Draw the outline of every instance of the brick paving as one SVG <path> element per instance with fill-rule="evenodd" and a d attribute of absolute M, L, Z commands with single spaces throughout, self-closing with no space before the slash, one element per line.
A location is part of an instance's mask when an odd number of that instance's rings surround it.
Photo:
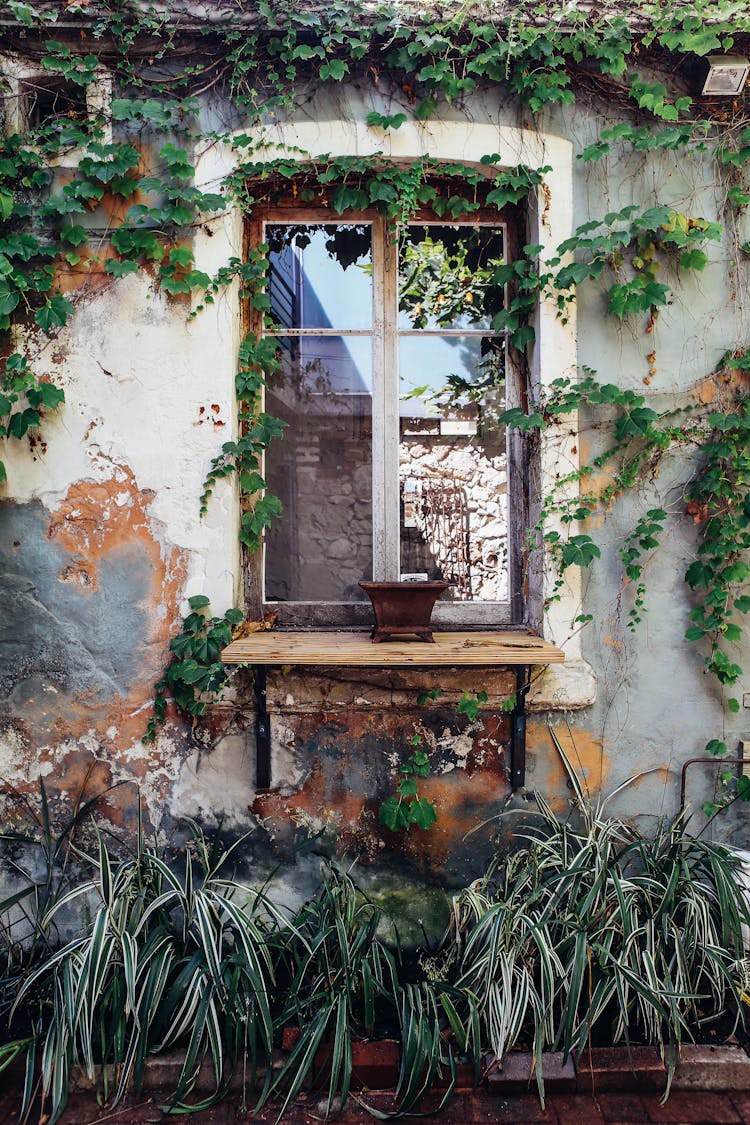
<path fill-rule="evenodd" d="M 659 1095 L 647 1091 L 641 1094 L 606 1092 L 594 1097 L 588 1095 L 551 1094 L 544 1110 L 535 1095 L 525 1094 L 514 1096 L 491 1095 L 484 1092 L 459 1092 L 442 1111 L 431 1118 L 441 1125 L 565 1125 L 736 1125 L 750 1122 L 750 1097 L 749 1093 L 676 1092 L 661 1106 Z M 116 1109 L 98 1106 L 94 1094 L 72 1094 L 59 1125 L 153 1125 L 176 1121 L 175 1117 L 161 1113 L 158 1093 L 127 1101 Z M 241 1106 L 237 1095 L 232 1095 L 221 1105 L 179 1119 L 190 1125 L 238 1125 L 253 1122 L 269 1125 L 276 1121 L 279 1107 L 267 1107 L 260 1115 Z M 304 1095 L 285 1114 L 282 1125 L 316 1125 L 326 1119 L 327 1100 L 315 1094 Z M 340 1125 L 369 1125 L 375 1120 L 355 1099 L 350 1099 L 342 1113 L 329 1119 Z M 13 1095 L 0 1090 L 0 1125 L 11 1125 L 17 1121 L 18 1102 Z M 386 1113 L 393 1105 L 388 1093 L 364 1093 L 358 1095 L 360 1101 Z M 29 1125 L 41 1125 L 38 1113 L 29 1118 Z M 422 1111 L 436 1108 L 436 1100 L 421 1107 Z"/>

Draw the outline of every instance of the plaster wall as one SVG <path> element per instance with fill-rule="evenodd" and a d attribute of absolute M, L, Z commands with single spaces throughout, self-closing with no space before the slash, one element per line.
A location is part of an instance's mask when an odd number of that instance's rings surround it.
<path fill-rule="evenodd" d="M 233 381 L 240 334 L 239 300 L 232 291 L 190 320 L 190 305 L 157 292 L 144 275 L 108 281 L 95 271 L 65 280 L 79 296 L 76 316 L 51 344 L 24 338 L 38 365 L 65 388 L 67 404 L 44 424 L 45 449 L 14 443 L 3 452 L 9 477 L 0 505 L 0 574 L 7 605 L 0 634 L 0 753 L 6 815 L 15 815 L 18 790 L 31 791 L 41 776 L 61 807 L 85 784 L 88 794 L 122 782 L 103 799 L 100 813 L 119 824 L 133 823 L 137 783 L 149 821 L 166 839 L 183 815 L 248 836 L 247 865 L 259 874 L 280 863 L 296 870 L 288 885 L 315 872 L 311 855 L 324 848 L 348 849 L 383 886 L 463 882 L 475 876 L 503 822 L 493 821 L 510 795 L 505 773 L 508 725 L 501 705 L 515 686 L 508 676 L 455 670 L 411 682 L 378 673 L 294 673 L 271 682 L 273 791 L 255 791 L 252 695 L 240 675 L 235 696 L 193 731 L 172 715 L 153 746 L 142 745 L 153 684 L 162 671 L 188 595 L 207 594 L 216 613 L 241 601 L 237 495 L 230 480 L 218 487 L 204 519 L 198 517 L 198 496 L 211 458 L 236 429 Z M 616 806 L 629 815 L 652 817 L 676 811 L 681 763 L 719 734 L 730 744 L 748 732 L 747 712 L 724 718 L 716 686 L 702 674 L 702 653 L 683 639 L 691 604 L 681 579 L 696 542 L 682 499 L 693 456 L 688 450 L 665 461 L 637 498 L 620 500 L 594 527 L 603 560 L 589 572 L 573 574 L 562 598 L 546 613 L 545 634 L 566 648 L 568 663 L 537 678 L 531 698 L 527 785 L 563 808 L 566 795 L 564 772 L 546 725 L 550 720 L 594 797 L 610 790 L 634 773 L 651 770 L 619 796 Z M 555 113 L 532 130 L 516 107 L 491 94 L 426 125 L 408 124 L 387 135 L 363 126 L 367 111 L 395 112 L 394 102 L 352 87 L 313 96 L 293 121 L 269 121 L 264 141 L 296 144 L 312 154 L 380 152 L 406 159 L 425 154 L 471 161 L 497 151 L 499 165 L 551 166 L 544 187 L 530 207 L 529 236 L 548 256 L 577 224 L 632 202 L 644 207 L 662 201 L 694 215 L 716 218 L 721 204 L 710 162 L 665 153 L 588 166 L 574 158 L 607 122 L 600 107 Z M 712 245 L 707 270 L 675 281 L 675 298 L 648 335 L 642 322 L 619 326 L 606 315 L 602 288 L 583 286 L 566 325 L 557 320 L 551 300 L 540 304 L 532 366 L 535 380 L 548 382 L 580 364 L 595 368 L 600 378 L 642 390 L 655 351 L 657 372 L 647 390 L 660 401 L 689 396 L 727 348 L 746 342 L 748 296 L 730 243 Z M 433 757 L 428 789 L 438 805 L 439 827 L 423 837 L 394 839 L 376 824 L 377 803 L 393 789 L 398 759 L 416 728 L 423 728 Z M 645 501 L 672 513 L 662 549 L 648 569 L 648 615 L 633 636 L 625 626 L 629 594 L 622 582 L 617 552 Z M 601 441 L 587 417 L 545 442 L 541 473 L 548 486 Z M 230 212 L 196 232 L 196 267 L 210 272 L 241 251 L 241 219 Z M 233 165 L 231 148 L 211 145 L 198 159 L 198 186 L 213 188 Z M 473 723 L 455 715 L 462 690 L 488 690 L 489 699 Z M 711 794 L 711 776 L 692 773 L 688 796 L 697 804 Z M 446 694 L 425 709 L 413 704 L 418 691 L 438 684 Z M 205 119 L 221 124 L 225 107 L 210 105 Z M 482 844 L 465 832 L 489 820 Z M 584 631 L 574 621 L 581 611 L 594 615 Z M 724 828 L 745 840 L 740 820 Z"/>

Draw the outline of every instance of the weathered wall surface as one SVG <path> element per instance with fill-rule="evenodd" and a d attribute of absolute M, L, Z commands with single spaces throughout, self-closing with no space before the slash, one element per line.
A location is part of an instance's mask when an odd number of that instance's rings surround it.
<path fill-rule="evenodd" d="M 151 693 L 189 595 L 208 594 L 217 613 L 238 602 L 241 580 L 236 534 L 238 501 L 230 483 L 216 492 L 205 520 L 198 518 L 198 499 L 208 463 L 235 427 L 233 384 L 240 331 L 239 301 L 233 292 L 188 322 L 189 306 L 153 291 L 144 277 L 85 286 L 76 317 L 37 363 L 65 387 L 67 403 L 44 427 L 46 449 L 8 448 L 8 479 L 0 509 L 0 574 L 5 610 L 0 628 L 0 758 L 6 814 L 17 806 L 13 790 L 32 790 L 40 776 L 51 791 L 73 797 L 86 780 L 88 795 L 117 781 L 139 786 L 149 822 L 166 836 L 184 815 L 247 836 L 247 868 L 263 875 L 280 863 L 291 868 L 289 890 L 314 874 L 316 852 L 334 847 L 360 860 L 363 878 L 383 895 L 404 898 L 413 919 L 434 909 L 415 887 L 470 881 L 487 861 L 493 834 L 503 839 L 508 821 L 495 821 L 507 797 L 508 720 L 501 706 L 515 684 L 506 674 L 459 671 L 424 675 L 290 672 L 268 682 L 273 742 L 273 789 L 259 794 L 255 788 L 252 701 L 247 682 L 194 731 L 172 716 L 152 747 L 141 744 Z M 726 723 L 715 684 L 704 677 L 699 649 L 683 640 L 691 605 L 681 578 L 694 547 L 694 531 L 682 499 L 691 453 L 667 458 L 637 500 L 624 497 L 595 529 L 603 558 L 549 615 L 548 634 L 568 648 L 569 665 L 539 679 L 532 694 L 527 784 L 562 808 L 567 791 L 564 772 L 546 726 L 549 718 L 594 797 L 609 791 L 635 771 L 654 770 L 619 796 L 616 807 L 632 815 L 658 816 L 676 811 L 680 766 Z M 729 347 L 745 342 L 750 302 L 730 244 L 720 244 L 703 275 L 677 280 L 674 301 L 647 335 L 643 324 L 615 325 L 596 286 L 582 287 L 578 304 L 577 360 L 608 380 L 663 396 L 687 396 Z M 598 106 L 553 115 L 535 139 L 535 165 L 546 154 L 554 167 L 548 181 L 555 231 L 541 210 L 542 237 L 564 239 L 573 225 L 629 203 L 652 206 L 668 184 L 670 206 L 711 219 L 720 207 L 711 166 L 668 154 L 558 171 L 558 154 L 572 141 L 576 152 L 595 138 L 604 118 Z M 362 150 L 473 159 L 496 150 L 512 164 L 523 154 L 505 144 L 522 123 L 516 109 L 493 98 L 451 110 L 428 127 L 406 126 L 394 139 L 346 124 L 392 106 L 354 90 L 311 100 L 296 126 L 319 139 L 320 151 L 335 151 L 335 140 Z M 421 790 L 437 802 L 438 827 L 397 838 L 377 825 L 377 805 L 394 787 L 400 757 L 417 729 L 431 751 L 432 773 Z M 624 626 L 630 594 L 622 582 L 618 551 L 645 498 L 673 513 L 662 550 L 648 570 L 648 615 L 634 636 Z M 241 247 L 240 220 L 229 215 L 196 237 L 196 265 L 209 273 Z M 545 453 L 548 473 L 560 472 L 599 440 L 585 418 L 580 433 L 565 434 Z M 568 340 L 543 311 L 544 376 L 552 380 L 569 364 Z M 108 796 L 102 812 L 119 824 L 133 820 L 135 786 L 123 785 Z M 489 698 L 474 722 L 456 716 L 455 704 L 464 690 L 487 690 Z M 211 150 L 200 164 L 201 183 L 209 187 L 230 157 Z M 748 730 L 747 711 L 740 711 L 723 731 L 730 748 Z M 710 795 L 711 778 L 695 772 L 688 794 L 696 804 Z M 445 693 L 425 708 L 416 707 L 417 692 L 436 685 Z M 582 610 L 594 618 L 583 632 L 573 620 Z M 655 351 L 657 375 L 647 374 Z"/>

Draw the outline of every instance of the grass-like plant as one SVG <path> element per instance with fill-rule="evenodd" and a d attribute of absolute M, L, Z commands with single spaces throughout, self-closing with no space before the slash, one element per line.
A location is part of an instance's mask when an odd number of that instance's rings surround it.
<path fill-rule="evenodd" d="M 413 1113 L 435 1087 L 444 1105 L 453 1093 L 459 1060 L 469 1059 L 478 1083 L 485 1049 L 500 1059 L 520 1043 L 533 1049 L 538 1088 L 544 1098 L 543 1055 L 549 1049 L 584 1058 L 589 1044 L 652 1043 L 661 1048 L 671 1078 L 683 1040 L 698 1037 L 719 1019 L 726 1034 L 743 1016 L 746 969 L 742 927 L 750 925 L 750 914 L 731 849 L 690 834 L 684 819 L 662 824 L 651 838 L 587 798 L 560 747 L 573 787 L 572 812 L 562 820 L 538 797 L 538 817 L 512 850 L 499 855 L 486 874 L 455 897 L 451 924 L 438 950 L 408 958 L 387 937 L 388 921 L 357 887 L 349 872 L 332 863 L 324 867 L 319 891 L 292 915 L 273 905 L 267 893 L 249 891 L 230 877 L 231 848 L 208 844 L 198 827 L 177 865 L 138 834 L 134 852 L 124 855 L 99 834 L 96 856 L 75 853 L 94 876 L 65 887 L 58 872 L 0 902 L 0 932 L 4 937 L 6 1015 L 16 1016 L 12 1035 L 0 1049 L 0 1067 L 26 1053 L 25 1112 L 38 1092 L 50 1125 L 63 1113 L 72 1066 L 81 1064 L 92 1078 L 100 1066 L 104 1096 L 115 1105 L 130 1087 L 139 1091 L 148 1057 L 177 1047 L 185 1056 L 169 1107 L 178 1113 L 208 1107 L 223 1097 L 239 1064 L 262 1107 L 273 1099 L 281 1117 L 308 1081 L 326 1084 L 329 1112 L 348 1097 L 353 1079 L 353 1039 L 398 1035 L 402 1049 L 393 1114 Z M 297 1029 L 296 1042 L 280 1066 L 272 1066 L 272 1050 L 289 1026 Z M 43 803 L 42 838 L 57 871 L 63 852 L 51 835 L 49 811 Z M 201 1099 L 194 1096 L 198 1073 L 206 1060 L 212 1069 L 213 1091 Z M 78 911 L 83 932 L 60 945 L 61 924 Z M 29 940 L 11 941 L 11 919 L 20 903 Z M 255 1078 L 258 1065 L 266 1069 L 261 1090 Z"/>
<path fill-rule="evenodd" d="M 131 1083 L 139 1090 L 147 1057 L 179 1044 L 185 1047 L 184 1061 L 173 1098 L 173 1107 L 185 1108 L 205 1057 L 212 1063 L 216 1091 L 190 1108 L 208 1107 L 224 1095 L 238 1058 L 249 1060 L 253 1080 L 257 1061 L 270 1059 L 274 1031 L 270 1005 L 273 977 L 269 935 L 286 921 L 262 894 L 245 892 L 245 904 L 238 903 L 240 888 L 221 873 L 233 850 L 210 849 L 197 828 L 180 876 L 139 833 L 136 853 L 114 864 L 100 835 L 95 877 L 73 888 L 55 902 L 40 924 L 48 930 L 57 914 L 81 900 L 94 917 L 83 935 L 67 942 L 30 973 L 18 991 L 13 1011 L 23 1005 L 33 1013 L 40 1056 L 42 1099 L 50 1098 L 49 1123 L 54 1125 L 65 1107 L 70 1069 L 82 1064 L 91 1079 L 100 1064 L 110 1099 L 116 1105 Z M 27 1104 L 33 1089 L 36 1045 L 27 1054 Z"/>
<path fill-rule="evenodd" d="M 456 964 L 454 983 L 477 997 L 483 1040 L 500 1060 L 520 1039 L 531 1042 L 537 1081 L 543 1097 L 542 1053 L 549 1049 L 579 1056 L 592 1041 L 610 1044 L 638 1042 L 657 1045 L 665 1059 L 670 1083 L 683 1039 L 693 1039 L 718 1019 L 743 1020 L 742 987 L 744 954 L 742 928 L 750 919 L 747 900 L 737 880 L 738 859 L 726 846 L 691 835 L 683 818 L 660 825 L 653 837 L 642 836 L 632 824 L 606 813 L 606 802 L 590 804 L 566 759 L 575 795 L 570 819 L 560 820 L 539 796 L 539 826 L 526 834 L 522 847 L 498 859 L 486 876 L 455 898 L 453 926 L 447 943 L 447 957 Z"/>
<path fill-rule="evenodd" d="M 398 1034 L 401 1044 L 401 1064 L 394 1100 L 397 1114 L 410 1112 L 435 1085 L 446 1083 L 441 1105 L 448 1101 L 455 1085 L 457 1058 L 471 1053 L 478 1082 L 481 1055 L 478 1021 L 472 999 L 445 980 L 433 978 L 417 965 L 405 965 L 398 947 L 381 936 L 386 920 L 376 906 L 359 891 L 349 873 L 333 865 L 324 870 L 320 892 L 300 909 L 287 936 L 280 942 L 277 976 L 282 984 L 283 1002 L 277 1018 L 280 1026 L 297 1028 L 297 1042 L 262 1099 L 277 1097 L 281 1100 L 280 1118 L 307 1080 L 327 1082 L 329 1114 L 337 1094 L 343 1103 L 348 1097 L 352 1079 L 352 1039 L 376 1037 L 385 1033 Z"/>

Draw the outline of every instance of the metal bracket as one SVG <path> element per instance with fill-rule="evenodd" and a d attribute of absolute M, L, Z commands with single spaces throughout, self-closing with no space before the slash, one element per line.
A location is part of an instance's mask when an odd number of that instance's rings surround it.
<path fill-rule="evenodd" d="M 516 687 L 515 704 L 511 718 L 510 761 L 510 784 L 513 791 L 524 787 L 525 783 L 526 759 L 526 698 L 531 682 L 529 665 L 522 665 L 517 668 L 516 675 Z"/>
<path fill-rule="evenodd" d="M 270 719 L 267 708 L 267 674 L 265 665 L 254 665 L 253 670 L 253 678 L 256 707 L 256 790 L 268 789 L 271 785 L 271 742 Z"/>

